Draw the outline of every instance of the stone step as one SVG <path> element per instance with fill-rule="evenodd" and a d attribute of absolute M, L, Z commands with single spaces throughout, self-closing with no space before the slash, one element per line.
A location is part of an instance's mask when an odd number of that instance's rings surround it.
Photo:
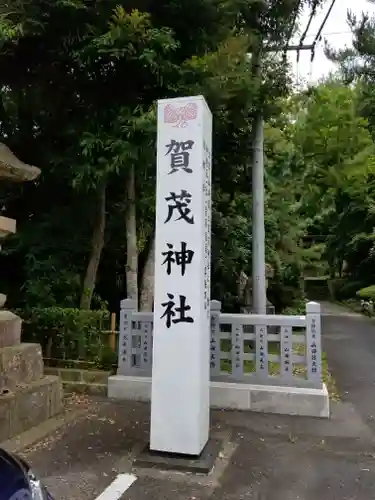
<path fill-rule="evenodd" d="M 13 392 L 4 395 L 0 395 L 0 443 L 17 435 L 59 414 L 63 409 L 63 397 L 62 386 L 60 378 L 55 376 L 46 376 L 38 380 Z"/>
<path fill-rule="evenodd" d="M 0 348 L 17 345 L 20 345 L 22 321 L 21 318 L 9 311 L 5 310 L 0 310 Z"/>
<path fill-rule="evenodd" d="M 43 362 L 41 346 L 39 344 L 23 343 L 15 346 L 0 348 L 0 395 L 6 391 L 13 391 L 18 388 L 43 378 Z"/>

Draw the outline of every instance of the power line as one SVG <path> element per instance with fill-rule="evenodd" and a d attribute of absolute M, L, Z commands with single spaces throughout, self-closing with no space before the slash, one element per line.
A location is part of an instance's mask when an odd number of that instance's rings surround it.
<path fill-rule="evenodd" d="M 315 37 L 313 44 L 316 43 L 321 36 L 325 25 L 329 17 L 336 2 L 336 0 L 332 0 L 331 4 L 321 25 Z"/>
<path fill-rule="evenodd" d="M 316 14 L 316 12 L 318 4 L 318 0 L 315 0 L 313 5 L 312 8 L 310 16 L 306 27 L 305 30 L 302 35 L 299 42 L 299 45 L 303 45 L 304 41 L 306 37 L 312 21 Z M 299 60 L 299 51 L 297 51 L 297 63 Z"/>
<path fill-rule="evenodd" d="M 311 13 L 306 27 L 301 37 L 300 41 L 303 41 L 307 38 L 314 37 L 312 44 L 308 45 L 303 45 L 303 49 L 296 46 L 297 56 L 297 84 L 299 80 L 298 66 L 300 58 L 300 51 L 304 49 L 306 50 L 310 50 L 311 53 L 310 58 L 310 79 L 312 78 L 313 70 L 313 63 L 315 56 L 316 45 L 320 42 L 323 36 L 329 36 L 335 34 L 343 34 L 342 32 L 330 33 L 323 35 L 323 30 L 332 11 L 335 4 L 336 0 L 332 0 L 329 8 L 326 13 L 324 18 L 316 34 L 314 35 L 307 35 L 309 29 L 311 24 L 312 20 L 316 14 L 317 2 L 313 4 Z M 345 34 L 351 31 L 346 31 Z"/>
<path fill-rule="evenodd" d="M 286 52 L 292 51 L 307 50 L 311 51 L 313 47 L 312 43 L 309 45 L 290 45 L 286 46 L 283 50 Z M 280 52 L 280 48 L 276 46 L 266 46 L 268 47 L 263 47 L 263 52 Z"/>
<path fill-rule="evenodd" d="M 352 34 L 352 31 L 350 30 L 345 30 L 347 31 L 330 32 L 326 32 L 321 34 L 322 37 L 339 35 Z M 316 36 L 316 34 L 311 34 L 313 35 L 307 35 L 306 38 L 315 38 Z"/>
<path fill-rule="evenodd" d="M 321 25 L 317 33 L 313 42 L 313 47 L 311 51 L 311 60 L 312 62 L 315 56 L 315 48 L 318 41 L 320 41 L 323 29 L 329 17 L 336 2 L 336 0 L 332 0 L 331 4 Z"/>
<path fill-rule="evenodd" d="M 262 109 L 258 109 L 255 113 L 252 131 L 252 191 L 253 195 L 252 202 L 252 247 L 253 307 L 254 312 L 260 314 L 265 314 L 267 310 L 265 270 L 265 234 L 264 211 L 264 126 Z M 278 51 L 283 50 L 279 47 L 271 48 L 264 48 L 261 38 L 258 33 L 257 42 L 252 51 L 252 71 L 254 79 L 254 86 L 261 87 L 262 70 L 261 66 L 262 52 L 267 51 Z M 305 31 L 302 36 L 298 45 L 293 46 L 289 46 L 290 36 L 289 36 L 284 47 L 284 51 L 297 50 L 297 60 L 298 62 L 300 50 L 313 50 L 333 6 L 332 5 L 319 32 L 312 45 L 306 47 L 303 43 L 305 39 L 318 5 L 318 0 L 314 0 L 309 21 Z M 295 8 L 292 12 L 292 22 L 290 33 L 292 35 L 301 2 L 296 0 Z"/>
<path fill-rule="evenodd" d="M 290 29 L 288 35 L 284 52 L 284 58 L 286 58 L 286 54 L 288 46 L 292 37 L 296 22 L 300 10 L 301 4 L 301 0 L 296 0 L 295 7 L 293 11 L 292 12 L 292 21 Z"/>

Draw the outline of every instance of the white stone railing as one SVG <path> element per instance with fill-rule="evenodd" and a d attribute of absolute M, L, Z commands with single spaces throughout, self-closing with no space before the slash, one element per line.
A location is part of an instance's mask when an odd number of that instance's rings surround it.
<path fill-rule="evenodd" d="M 240 314 L 221 313 L 221 304 L 217 301 L 211 301 L 211 379 L 215 381 L 314 388 L 322 388 L 322 375 L 321 328 L 320 305 L 314 302 L 306 303 L 306 314 L 302 316 Z M 126 299 L 121 302 L 120 322 L 118 375 L 139 376 L 151 377 L 152 345 L 153 313 L 136 312 L 134 300 Z M 175 356 L 184 355 L 177 352 Z"/>

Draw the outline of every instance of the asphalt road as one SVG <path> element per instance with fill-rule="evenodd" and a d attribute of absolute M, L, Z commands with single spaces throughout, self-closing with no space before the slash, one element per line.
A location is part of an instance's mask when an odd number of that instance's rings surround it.
<path fill-rule="evenodd" d="M 332 404 L 332 418 L 328 420 L 238 412 L 213 412 L 211 435 L 223 440 L 225 444 L 212 474 L 204 476 L 136 469 L 132 469 L 132 461 L 147 441 L 149 425 L 149 405 L 127 402 L 120 403 L 97 398 L 77 397 L 70 402 L 69 411 L 83 410 L 78 417 L 21 452 L 39 473 L 58 500 L 206 500 L 239 500 L 243 499 L 276 500 L 373 500 L 375 495 L 375 322 L 328 304 L 323 304 L 323 343 L 331 370 L 342 393 L 342 402 Z M 134 474 L 136 479 L 124 492 L 117 495 L 113 483 L 120 474 Z M 119 476 L 125 485 L 131 476 Z"/>
<path fill-rule="evenodd" d="M 364 421 L 375 431 L 375 320 L 346 310 L 339 306 L 323 302 L 322 306 L 323 312 L 323 347 L 327 354 L 330 370 L 336 380 L 343 401 L 351 403 L 359 413 Z"/>
<path fill-rule="evenodd" d="M 25 457 L 41 475 L 53 494 L 60 500 L 113 500 L 120 499 L 201 500 L 211 498 L 217 500 L 237 500 L 250 498 L 262 500 L 343 500 L 347 499 L 366 500 L 375 498 L 375 441 L 373 433 L 350 404 L 335 404 L 332 420 L 326 420 L 233 412 L 213 412 L 212 435 L 224 439 L 225 445 L 212 474 L 206 477 L 186 474 L 132 469 L 132 460 L 147 440 L 149 407 L 143 404 L 123 404 L 93 399 L 87 413 L 23 452 Z M 111 491 L 107 497 L 103 492 L 117 476 L 124 473 L 136 475 L 137 480 L 118 498 Z"/>

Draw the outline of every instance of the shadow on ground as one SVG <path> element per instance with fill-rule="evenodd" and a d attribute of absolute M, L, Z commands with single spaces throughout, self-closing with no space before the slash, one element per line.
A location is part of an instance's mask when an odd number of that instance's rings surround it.
<path fill-rule="evenodd" d="M 41 475 L 58 500 L 95 500 L 119 473 L 133 471 L 138 478 L 121 499 L 178 500 L 223 499 L 299 500 L 343 500 L 347 499 L 368 500 L 375 497 L 375 441 L 373 433 L 350 403 L 334 403 L 332 420 L 288 417 L 241 412 L 213 411 L 211 435 L 223 439 L 225 444 L 212 474 L 205 476 L 147 470 L 132 470 L 132 459 L 147 441 L 149 422 L 149 405 L 140 403 L 122 403 L 102 399 L 77 396 L 68 402 L 69 411 L 84 410 L 76 420 L 68 423 L 21 453 Z"/>

